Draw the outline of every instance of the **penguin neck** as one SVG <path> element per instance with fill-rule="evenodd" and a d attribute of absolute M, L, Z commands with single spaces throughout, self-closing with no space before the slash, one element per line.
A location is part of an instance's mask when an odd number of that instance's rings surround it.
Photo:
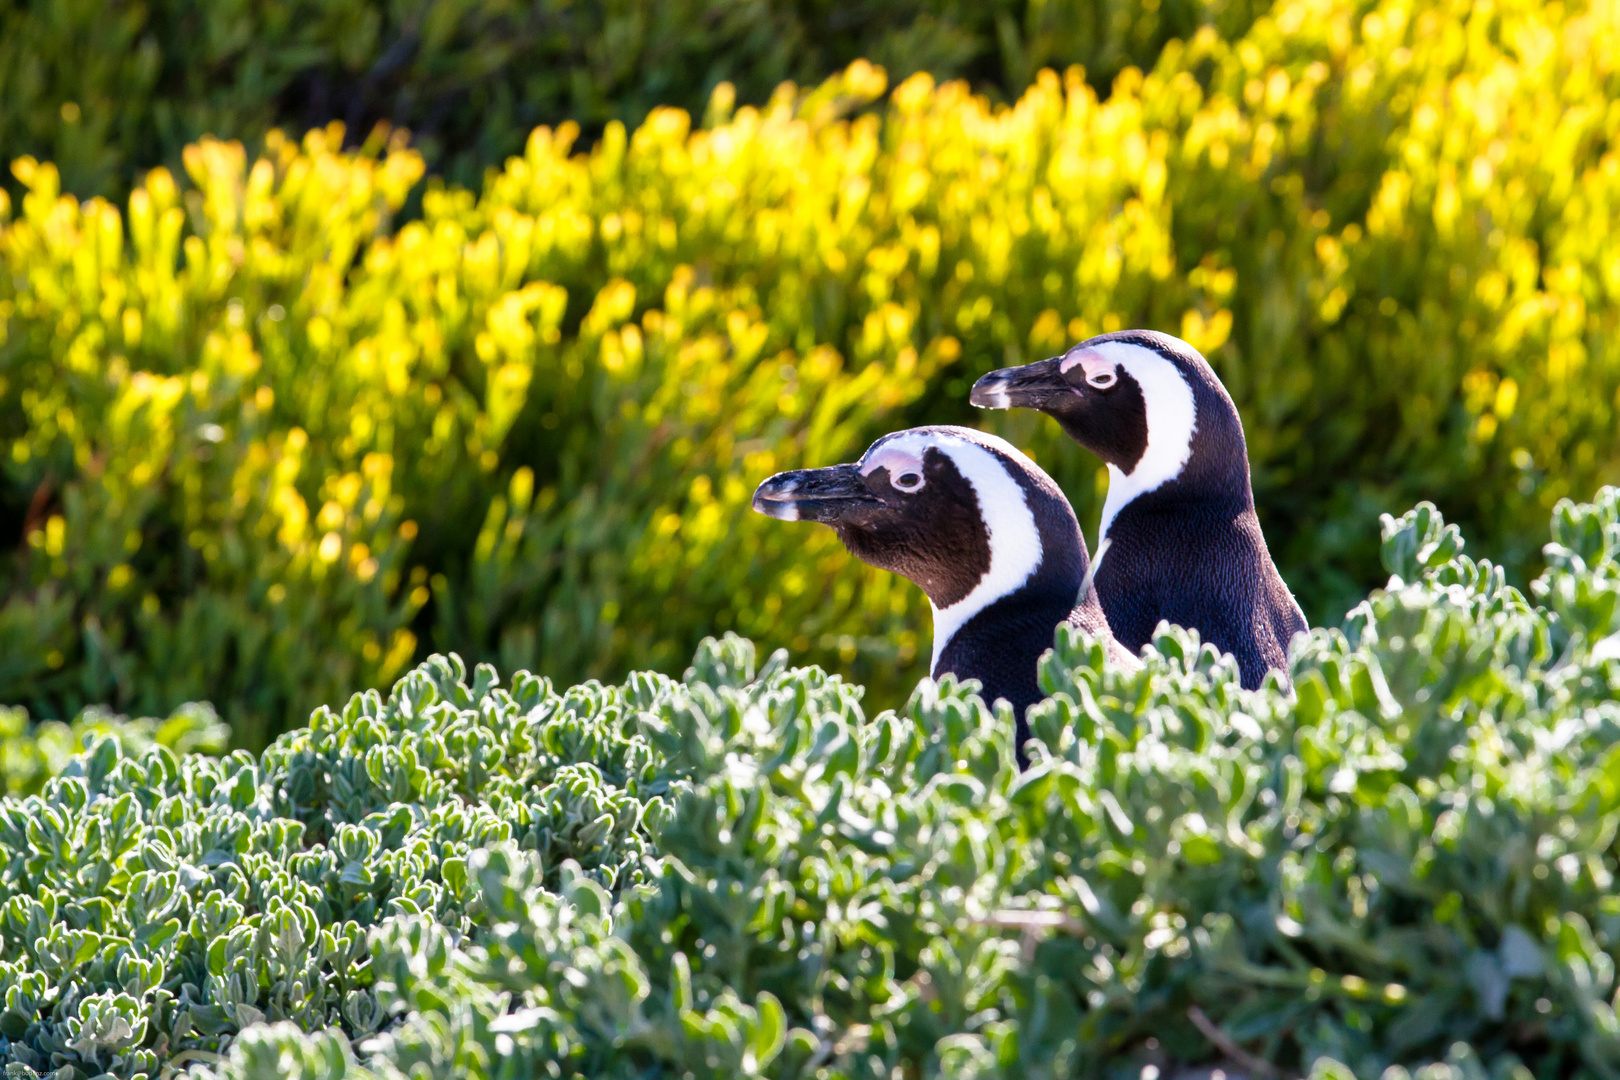
<path fill-rule="evenodd" d="M 1244 435 L 1235 408 L 1225 394 L 1194 383 L 1197 423 L 1187 437 L 1185 450 L 1173 456 L 1180 460 L 1173 470 L 1156 465 L 1164 454 L 1155 455 L 1151 440 L 1149 448 L 1128 472 L 1112 461 L 1107 463 L 1110 480 L 1098 531 L 1099 562 L 1112 525 L 1127 506 L 1145 509 L 1196 504 L 1236 515 L 1253 511 L 1253 497 Z"/>
<path fill-rule="evenodd" d="M 948 672 L 985 681 L 985 697 L 992 701 L 996 695 L 990 684 L 999 673 L 1027 666 L 1032 674 L 1036 658 L 1051 645 L 1054 628 L 1087 602 L 1102 613 L 1093 589 L 1086 598 L 1078 594 L 1089 577 L 1089 565 L 1077 523 L 1067 529 L 1052 529 L 1041 536 L 1039 560 L 1015 586 L 989 597 L 969 611 L 962 602 L 944 610 L 933 606 L 934 649 L 930 671 L 936 678 Z M 999 659 L 984 671 L 984 657 L 993 654 Z M 1030 653 L 1028 665 L 1022 664 L 1024 650 Z M 1034 492 L 1037 500 L 1052 496 Z"/>
<path fill-rule="evenodd" d="M 1043 503 L 1043 493 L 1032 487 L 1028 477 L 1011 475 L 1003 465 L 987 456 L 968 454 L 956 458 L 958 467 L 973 486 L 988 550 L 988 564 L 971 590 L 941 607 L 941 597 L 930 591 L 934 644 L 930 673 L 939 671 L 945 646 L 967 626 L 988 609 L 1044 580 L 1057 570 L 1062 560 L 1063 544 L 1049 544 L 1043 526 L 1051 511 Z M 1077 524 L 1073 530 L 1076 543 L 1079 537 Z"/>
<path fill-rule="evenodd" d="M 1143 486 L 1113 464 L 1108 464 L 1110 483 L 1100 519 L 1098 561 L 1103 557 L 1103 544 L 1109 540 L 1111 526 L 1128 507 L 1142 510 L 1196 504 L 1236 515 L 1254 510 L 1253 497 L 1246 468 L 1241 476 L 1223 477 L 1217 482 L 1200 482 L 1200 478 L 1181 476 L 1150 487 Z"/>
<path fill-rule="evenodd" d="M 988 605 L 945 635 L 936 617 L 934 659 L 931 673 L 936 679 L 948 673 L 981 681 L 984 700 L 1006 697 L 1019 711 L 1038 696 L 1035 679 L 1039 657 L 1051 647 L 1055 628 L 1078 610 L 1077 595 L 1082 582 L 1078 576 L 1059 580 L 1052 576 L 1033 581 Z M 1088 601 L 1101 612 L 1094 595 Z"/>

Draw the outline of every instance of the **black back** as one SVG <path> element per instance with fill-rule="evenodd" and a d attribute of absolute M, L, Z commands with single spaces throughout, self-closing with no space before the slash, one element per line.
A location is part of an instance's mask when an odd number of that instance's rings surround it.
<path fill-rule="evenodd" d="M 1109 546 L 1096 574 L 1096 589 L 1111 628 L 1122 646 L 1136 651 L 1149 642 L 1160 620 L 1197 630 L 1202 639 L 1235 656 L 1245 688 L 1257 688 L 1269 670 L 1287 671 L 1288 642 L 1307 627 L 1303 615 L 1271 560 L 1253 508 L 1235 510 L 1217 503 L 1179 502 L 1153 492 L 1135 499 L 1119 512 L 1108 534 Z"/>

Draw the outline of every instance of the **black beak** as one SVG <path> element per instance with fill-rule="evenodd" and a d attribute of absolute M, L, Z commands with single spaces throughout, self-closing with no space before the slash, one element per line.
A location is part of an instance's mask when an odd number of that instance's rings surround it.
<path fill-rule="evenodd" d="M 1060 368 L 1061 358 L 1054 358 L 1017 367 L 1000 369 L 986 374 L 975 383 L 970 394 L 970 401 L 975 406 L 988 409 L 1006 409 L 1018 407 L 1041 409 L 1076 393 L 1075 388 L 1064 378 Z"/>
<path fill-rule="evenodd" d="M 852 463 L 824 468 L 784 472 L 768 478 L 757 489 L 752 502 L 753 509 L 770 517 L 790 521 L 798 520 L 834 524 L 844 520 L 853 513 L 880 505 L 880 500 L 868 490 L 857 466 Z"/>

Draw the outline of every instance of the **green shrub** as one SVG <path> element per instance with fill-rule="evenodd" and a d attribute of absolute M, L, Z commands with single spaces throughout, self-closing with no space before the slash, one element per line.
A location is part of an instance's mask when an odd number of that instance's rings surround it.
<path fill-rule="evenodd" d="M 742 639 L 705 642 L 682 683 L 654 673 L 559 692 L 524 672 L 502 688 L 493 670 L 435 656 L 382 695 L 370 690 L 253 756 L 130 755 L 101 737 L 35 796 L 0 800 L 0 1047 L 16 1077 L 60 1068 L 153 1076 L 168 1063 L 213 1062 L 226 1077 L 379 1075 L 1008 1076 L 1126 1075 L 1220 1056 L 1207 1031 L 1292 1073 L 1400 1077 L 1431 1061 L 1430 1077 L 1603 1076 L 1620 1066 L 1620 1027 L 1615 1020 L 1620 804 L 1620 491 L 1607 489 L 1590 505 L 1559 504 L 1533 605 L 1492 565 L 1462 556 L 1459 536 L 1428 505 L 1386 524 L 1383 552 L 1393 576 L 1335 631 L 1316 630 L 1294 652 L 1294 693 L 1241 690 L 1233 664 L 1181 630 L 1162 629 L 1140 672 L 1105 669 L 1102 648 L 1064 628 L 1041 673 L 1051 697 L 1032 711 L 1031 769 L 1017 772 L 1009 722 L 952 680 L 922 683 L 904 710 L 864 718 L 858 688 L 775 655 L 761 668 Z"/>
<path fill-rule="evenodd" d="M 232 0 L 152 0 L 109 7 L 98 0 L 34 0 L 0 9 L 0 145 L 10 157 L 28 154 L 57 163 L 69 191 L 122 199 L 139 172 L 161 164 L 177 167 L 183 146 L 206 135 L 229 135 L 255 145 L 273 127 L 300 132 L 340 119 L 359 132 L 382 120 L 411 129 L 435 171 L 463 184 L 478 185 L 485 169 L 521 152 L 533 126 L 575 120 L 595 134 L 612 119 L 636 125 L 657 105 L 672 105 L 701 113 L 715 85 L 729 80 L 742 102 L 762 104 L 784 79 L 815 83 L 863 56 L 902 76 L 924 69 L 942 77 L 970 76 L 982 87 L 1016 98 L 1041 67 L 1083 63 L 1103 88 L 1127 64 L 1150 66 L 1165 42 L 1211 22 L 1228 34 L 1242 33 L 1262 5 L 1250 0 L 1172 0 L 1151 6 L 1108 0 L 1074 3 L 938 0 L 643 0 L 606 4 L 561 0 L 516 4 L 501 0 L 305 0 L 271 4 Z"/>
<path fill-rule="evenodd" d="M 919 75 L 894 90 L 881 110 L 847 118 L 884 92 L 882 72 L 860 63 L 811 92 L 732 112 L 719 96 L 702 131 L 671 109 L 574 154 L 572 126 L 541 130 L 477 194 L 428 184 L 419 221 L 394 226 L 423 163 L 397 142 L 339 154 L 336 131 L 271 142 L 256 163 L 232 143 L 199 143 L 186 155 L 193 191 L 156 172 L 131 196 L 127 213 L 61 196 L 53 167 L 20 163 L 29 191 L 0 228 L 0 521 L 23 523 L 0 543 L 0 698 L 61 717 L 92 701 L 158 714 L 185 700 L 212 700 L 248 746 L 354 686 L 382 686 L 435 649 L 573 680 L 676 667 L 705 633 L 731 630 L 847 672 L 887 704 L 902 701 L 926 657 L 927 609 L 915 589 L 852 563 L 828 533 L 784 530 L 748 511 L 751 488 L 773 469 L 849 459 L 880 433 L 917 422 L 989 422 L 1053 471 L 1086 521 L 1095 520 L 1102 474 L 1043 417 L 972 414 L 965 391 L 985 368 L 1051 354 L 1091 332 L 1137 324 L 1175 330 L 1208 352 L 1246 417 L 1259 507 L 1281 565 L 1316 622 L 1335 621 L 1377 575 L 1373 525 L 1381 511 L 1430 497 L 1522 581 L 1537 570 L 1536 529 L 1555 501 L 1620 473 L 1620 278 L 1615 277 L 1620 29 L 1610 11 L 1515 2 L 1456 18 L 1446 6 L 1287 0 L 1231 42 L 1208 32 L 1166 49 L 1150 76 L 1127 70 L 1102 102 L 1076 73 L 1042 76 L 1014 107 L 1002 109 Z"/>

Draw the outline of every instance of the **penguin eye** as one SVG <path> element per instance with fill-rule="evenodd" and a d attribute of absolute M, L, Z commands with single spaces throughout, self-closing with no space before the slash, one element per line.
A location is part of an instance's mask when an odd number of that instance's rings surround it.
<path fill-rule="evenodd" d="M 905 492 L 915 492 L 923 486 L 923 478 L 918 472 L 907 471 L 894 478 L 891 482 L 894 487 Z"/>
<path fill-rule="evenodd" d="M 1097 389 L 1108 389 L 1115 385 L 1118 377 L 1115 371 L 1110 369 L 1105 369 L 1088 375 L 1086 380 L 1089 385 Z"/>

